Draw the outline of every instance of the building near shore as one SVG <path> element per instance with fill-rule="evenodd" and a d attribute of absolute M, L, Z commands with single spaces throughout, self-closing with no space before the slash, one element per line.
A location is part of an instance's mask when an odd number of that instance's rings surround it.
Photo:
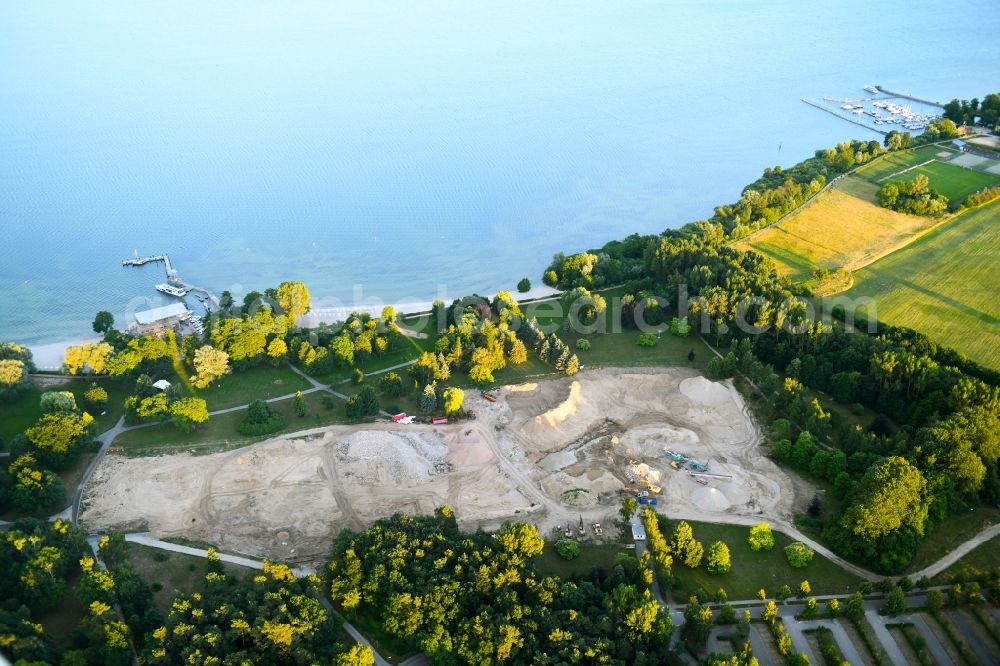
<path fill-rule="evenodd" d="M 139 334 L 150 335 L 159 334 L 178 327 L 192 315 L 191 311 L 181 302 L 134 313 L 134 323 L 129 327 Z"/>

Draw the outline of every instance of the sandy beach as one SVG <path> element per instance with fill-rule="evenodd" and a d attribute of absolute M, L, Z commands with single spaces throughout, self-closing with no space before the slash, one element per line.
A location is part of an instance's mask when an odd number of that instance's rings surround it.
<path fill-rule="evenodd" d="M 34 362 L 38 370 L 53 371 L 57 371 L 61 369 L 64 360 L 65 350 L 69 347 L 83 344 L 91 342 L 97 342 L 102 339 L 98 337 L 77 339 L 33 345 L 28 345 L 32 352 Z"/>
<path fill-rule="evenodd" d="M 299 326 L 313 327 L 323 323 L 332 323 L 346 320 L 352 312 L 368 312 L 375 316 L 380 315 L 383 307 L 390 306 L 395 308 L 397 315 L 408 315 L 428 312 L 432 309 L 434 300 L 405 300 L 394 303 L 384 302 L 377 298 L 367 298 L 349 305 L 339 303 L 323 305 L 321 301 L 297 322 Z M 508 290 L 519 302 L 532 301 L 558 295 L 560 290 L 545 285 L 538 285 L 531 288 L 528 292 L 520 293 L 513 289 Z M 467 294 L 460 296 L 451 295 L 438 297 L 447 304 Z M 497 292 L 490 292 L 480 295 L 492 299 Z"/>

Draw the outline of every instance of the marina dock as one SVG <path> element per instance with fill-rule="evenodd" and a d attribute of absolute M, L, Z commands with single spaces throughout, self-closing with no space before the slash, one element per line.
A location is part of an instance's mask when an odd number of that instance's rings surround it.
<path fill-rule="evenodd" d="M 140 267 L 150 263 L 163 262 L 167 278 L 167 284 L 156 285 L 157 290 L 177 298 L 186 304 L 185 296 L 190 292 L 195 292 L 207 311 L 218 310 L 220 306 L 220 302 L 218 296 L 208 289 L 185 282 L 173 267 L 167 254 L 127 259 L 122 261 L 122 267 Z"/>
<path fill-rule="evenodd" d="M 912 101 L 931 106 L 934 106 L 943 109 L 944 107 L 943 103 L 928 100 L 896 92 L 891 91 L 879 85 L 874 86 L 884 94 L 889 97 L 906 99 Z"/>
<path fill-rule="evenodd" d="M 816 108 L 831 114 L 841 119 L 869 130 L 877 132 L 883 135 L 887 135 L 889 132 L 872 127 L 867 124 L 849 116 L 838 112 L 833 109 L 824 106 L 812 100 L 803 98 L 802 101 Z"/>
<path fill-rule="evenodd" d="M 890 130 L 883 130 L 878 126 L 897 125 L 900 131 L 921 131 L 941 115 L 923 108 L 915 110 L 905 104 L 904 99 L 926 106 L 943 108 L 940 103 L 888 90 L 880 86 L 868 85 L 862 89 L 868 94 L 864 97 L 844 98 L 829 96 L 822 97 L 822 102 L 811 99 L 801 99 L 807 104 L 851 123 L 886 136 Z M 834 103 L 839 108 L 833 108 Z"/>

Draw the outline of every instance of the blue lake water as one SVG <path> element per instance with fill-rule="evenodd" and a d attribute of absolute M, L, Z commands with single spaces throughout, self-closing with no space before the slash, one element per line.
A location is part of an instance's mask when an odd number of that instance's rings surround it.
<path fill-rule="evenodd" d="M 800 98 L 862 96 L 861 86 L 875 83 L 931 99 L 970 98 L 1000 88 L 1000 7 L 995 0 L 959 0 L 948 5 L 907 0 L 837 3 L 693 1 L 617 3 L 577 2 L 251 2 L 30 1 L 0 3 L 0 339 L 32 343 L 86 336 L 98 308 L 122 314 L 140 302 L 165 303 L 151 287 L 162 279 L 162 268 L 123 269 L 119 262 L 133 253 L 167 253 L 188 281 L 237 294 L 294 278 L 306 281 L 316 301 L 350 301 L 356 287 L 386 301 L 507 288 L 526 274 L 536 281 L 554 251 L 591 248 L 634 231 L 652 233 L 710 215 L 714 205 L 729 202 L 767 165 L 790 164 L 842 139 L 877 136 L 808 106 Z"/>

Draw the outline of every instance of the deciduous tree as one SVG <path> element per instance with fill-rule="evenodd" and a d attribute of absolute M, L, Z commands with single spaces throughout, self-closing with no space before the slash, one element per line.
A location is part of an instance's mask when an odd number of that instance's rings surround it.
<path fill-rule="evenodd" d="M 199 388 L 206 388 L 214 381 L 229 372 L 229 355 L 225 352 L 208 345 L 204 345 L 196 351 L 194 359 L 194 367 L 197 373 L 192 379 L 192 383 Z"/>
<path fill-rule="evenodd" d="M 296 281 L 287 281 L 280 284 L 277 290 L 277 300 L 290 324 L 294 324 L 299 318 L 310 310 L 310 295 L 304 283 Z"/>

